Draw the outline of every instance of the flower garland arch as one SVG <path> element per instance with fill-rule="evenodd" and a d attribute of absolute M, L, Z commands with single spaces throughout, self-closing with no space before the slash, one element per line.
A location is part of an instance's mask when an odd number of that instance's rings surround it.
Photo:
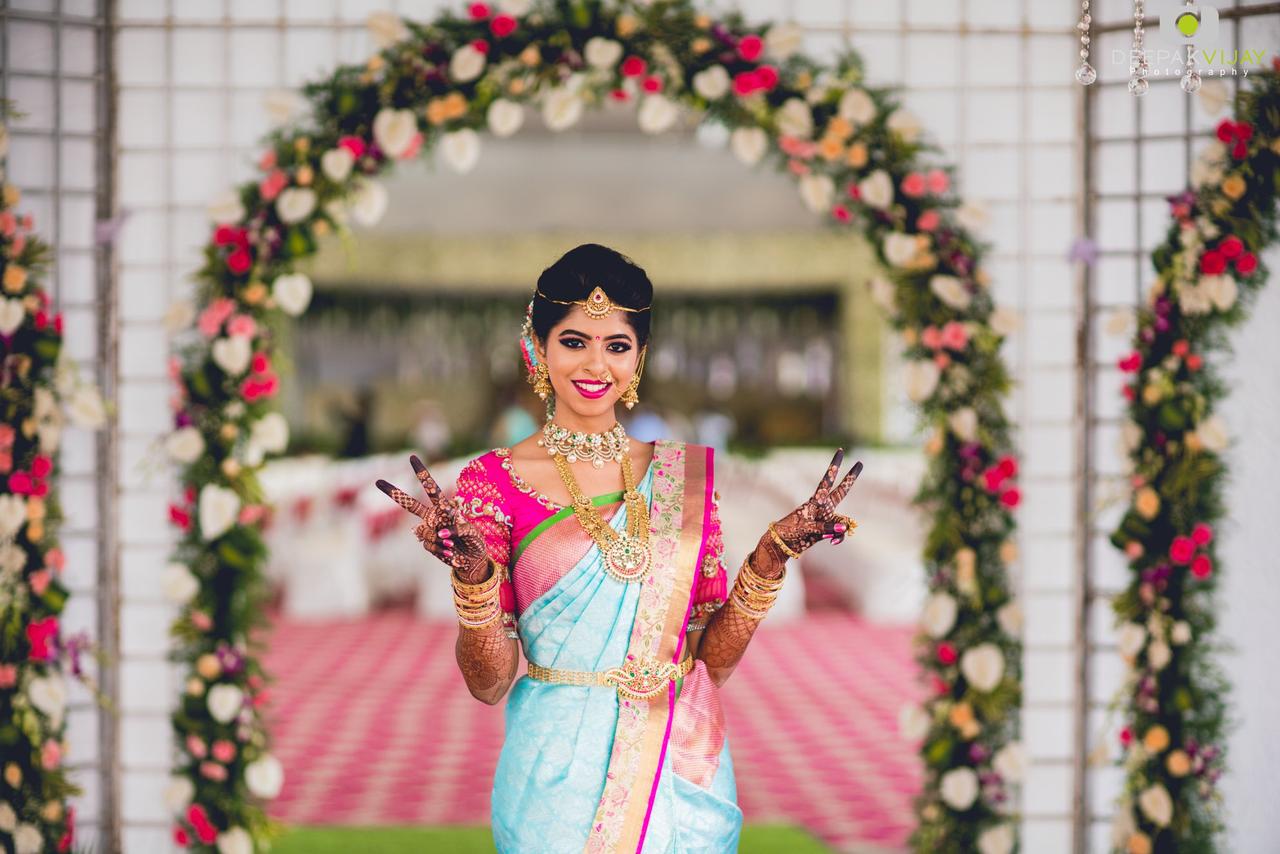
<path fill-rule="evenodd" d="M 0 171 L 0 382 L 0 568 L 0 756 L 0 846 L 14 851 L 69 851 L 75 841 L 75 811 L 66 801 L 81 792 L 66 771 L 67 674 L 81 681 L 97 696 L 91 677 L 81 668 L 81 655 L 91 647 L 87 635 L 66 636 L 59 621 L 71 593 L 62 576 L 67 560 L 56 536 L 63 517 L 56 490 L 59 446 L 66 423 L 94 430 L 102 426 L 107 415 L 97 389 L 83 382 L 63 350 L 63 317 L 54 311 L 42 281 L 52 259 L 52 249 L 34 233 L 33 217 L 16 213 L 22 194 Z M 7 155 L 8 129 L 0 123 L 0 159 Z M 8 103 L 0 105 L 0 114 L 10 115 Z"/>
<path fill-rule="evenodd" d="M 174 626 L 175 658 L 187 667 L 184 691 L 173 716 L 178 759 L 167 795 L 177 843 L 202 851 L 251 852 L 275 832 L 260 804 L 278 793 L 284 780 L 259 713 L 267 682 L 249 637 L 262 618 L 265 508 L 255 471 L 288 444 L 288 425 L 270 407 L 279 383 L 273 368 L 273 328 L 286 316 L 301 315 L 311 299 L 311 282 L 293 269 L 325 233 L 378 220 L 388 197 L 374 177 L 397 162 L 436 150 L 453 169 L 466 173 L 478 160 L 481 130 L 502 138 L 518 132 L 532 104 L 552 131 L 570 128 L 589 105 L 635 105 L 641 131 L 661 134 L 689 108 L 728 130 L 731 151 L 749 167 L 766 161 L 795 177 L 804 204 L 835 227 L 858 231 L 875 246 L 885 272 L 871 282 L 872 294 L 906 345 L 908 391 L 928 432 L 929 467 L 916 502 L 933 517 L 924 552 L 930 593 L 916 652 L 929 683 L 929 698 L 901 715 L 904 734 L 920 744 L 927 774 L 913 843 L 918 850 L 1006 854 L 1016 843 L 1012 791 L 1024 762 L 1016 739 L 1020 698 L 1020 609 L 1008 585 L 1018 474 L 1002 400 L 1010 381 L 998 351 L 1013 316 L 994 307 L 981 259 L 987 248 L 973 236 L 982 214 L 955 198 L 950 168 L 928 165 L 918 123 L 887 90 L 865 87 L 859 57 L 847 52 L 829 68 L 799 53 L 801 33 L 794 25 L 750 26 L 736 13 L 716 20 L 688 0 L 509 0 L 474 4 L 423 25 L 380 13 L 369 19 L 381 50 L 365 64 L 345 67 L 303 89 L 311 115 L 271 135 L 256 178 L 218 200 L 210 209 L 214 227 L 198 277 L 201 307 L 172 362 L 174 427 L 165 444 L 181 470 L 182 497 L 169 508 L 181 539 L 165 575 L 165 589 L 182 608 Z"/>
<path fill-rule="evenodd" d="M 1219 122 L 1215 140 L 1199 156 L 1191 171 L 1191 188 L 1170 198 L 1172 220 L 1166 238 L 1151 254 L 1157 277 L 1139 313 L 1130 353 L 1119 360 L 1128 407 L 1123 433 L 1128 450 L 1130 505 L 1110 539 L 1128 557 L 1131 576 L 1127 588 L 1114 598 L 1119 650 L 1130 670 L 1118 700 L 1126 715 L 1120 738 L 1126 778 L 1114 825 L 1114 848 L 1137 854 L 1177 850 L 1216 851 L 1224 822 L 1216 782 L 1224 771 L 1228 683 L 1215 657 L 1222 645 L 1214 638 L 1218 614 L 1215 598 L 1220 576 L 1215 529 L 1226 515 L 1223 496 L 1229 438 L 1225 421 L 1214 411 L 1228 390 L 1208 357 L 1228 349 L 1227 329 L 1246 320 L 1252 299 L 1268 279 L 1260 255 L 1279 240 L 1277 202 L 1280 195 L 1280 59 L 1269 70 L 1248 75 L 1253 84 L 1237 96 L 1235 118 Z"/>

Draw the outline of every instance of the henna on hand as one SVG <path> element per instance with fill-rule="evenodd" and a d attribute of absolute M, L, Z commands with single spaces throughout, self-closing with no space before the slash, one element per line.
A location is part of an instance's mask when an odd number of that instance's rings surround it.
<path fill-rule="evenodd" d="M 424 503 L 384 480 L 377 480 L 377 486 L 393 500 L 422 520 L 413 531 L 425 549 L 452 568 L 460 580 L 470 584 L 479 583 L 489 578 L 494 570 L 482 534 L 460 511 L 459 507 L 446 500 L 441 489 L 416 454 L 409 459 L 430 503 Z M 481 628 L 460 627 L 455 651 L 459 668 L 473 697 L 492 705 L 499 701 L 513 680 L 518 662 L 517 641 L 508 637 L 502 619 Z"/>

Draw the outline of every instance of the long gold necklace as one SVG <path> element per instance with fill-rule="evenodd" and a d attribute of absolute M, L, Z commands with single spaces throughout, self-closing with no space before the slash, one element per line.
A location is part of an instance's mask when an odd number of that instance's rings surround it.
<path fill-rule="evenodd" d="M 561 478 L 572 499 L 572 510 L 584 529 L 600 548 L 606 573 L 619 582 L 643 581 L 648 575 L 652 561 L 648 538 L 650 521 L 647 504 L 637 489 L 629 454 L 622 457 L 621 464 L 624 488 L 624 500 L 627 511 L 627 532 L 619 533 L 608 524 L 581 490 L 564 456 L 556 452 L 552 457 Z"/>

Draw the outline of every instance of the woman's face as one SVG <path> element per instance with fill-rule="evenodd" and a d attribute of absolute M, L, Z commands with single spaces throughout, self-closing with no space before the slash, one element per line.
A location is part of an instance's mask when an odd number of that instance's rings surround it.
<path fill-rule="evenodd" d="M 551 329 L 540 357 L 546 361 L 558 408 L 566 407 L 583 419 L 594 419 L 612 411 L 615 404 L 630 382 L 637 368 L 640 350 L 634 330 L 625 318 L 625 312 L 615 311 L 605 318 L 591 319 L 580 306 L 573 306 L 568 315 Z"/>

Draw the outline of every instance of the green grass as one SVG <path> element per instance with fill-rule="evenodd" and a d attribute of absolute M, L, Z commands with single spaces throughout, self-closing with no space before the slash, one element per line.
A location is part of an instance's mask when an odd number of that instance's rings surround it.
<path fill-rule="evenodd" d="M 272 847 L 273 854 L 346 854 L 357 851 L 366 854 L 493 854 L 494 850 L 489 829 L 485 827 L 439 828 L 395 827 L 318 827 L 289 829 Z M 789 854 L 829 854 L 829 849 L 804 831 L 796 827 L 765 825 L 748 825 L 743 829 L 739 851 L 743 854 L 773 854 L 780 851 Z"/>

